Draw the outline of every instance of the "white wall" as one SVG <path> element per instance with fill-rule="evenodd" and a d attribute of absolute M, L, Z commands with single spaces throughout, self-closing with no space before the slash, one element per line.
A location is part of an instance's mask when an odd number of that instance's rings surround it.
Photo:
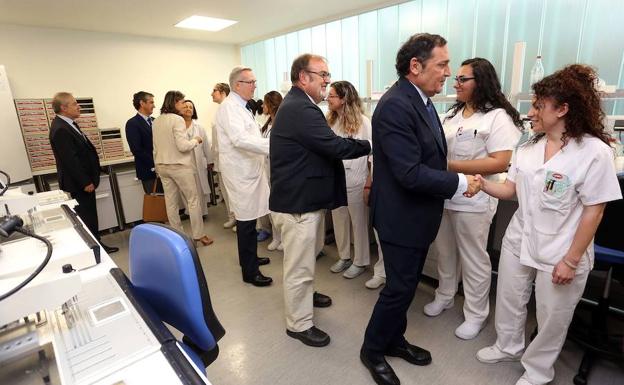
<path fill-rule="evenodd" d="M 94 97 L 99 128 L 118 127 L 124 129 L 126 120 L 136 113 L 132 105 L 132 96 L 135 91 L 144 90 L 154 94 L 157 107 L 153 116 L 157 116 L 166 91 L 174 89 L 181 91 L 196 104 L 201 124 L 209 131 L 217 105 L 213 103 L 210 94 L 216 82 L 226 82 L 231 68 L 240 62 L 240 50 L 234 45 L 207 43 L 191 41 L 143 37 L 128 35 L 59 29 L 39 28 L 0 24 L 0 64 L 5 64 L 14 98 L 49 98 L 59 91 L 70 91 L 76 96 Z"/>

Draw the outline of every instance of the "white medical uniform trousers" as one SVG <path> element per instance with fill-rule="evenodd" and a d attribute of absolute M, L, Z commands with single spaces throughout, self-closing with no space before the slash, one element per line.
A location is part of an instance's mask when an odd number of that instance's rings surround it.
<path fill-rule="evenodd" d="M 576 275 L 571 284 L 565 285 L 558 285 L 551 283 L 553 274 L 520 264 L 519 258 L 503 246 L 499 264 L 495 318 L 495 325 L 497 333 L 496 347 L 507 354 L 516 355 L 524 352 L 521 359 L 528 380 L 534 384 L 546 384 L 554 379 L 554 364 L 558 357 L 563 345 L 576 307 L 583 293 L 589 272 Z M 525 330 L 527 314 L 527 304 L 531 296 L 533 280 L 535 283 L 536 312 L 538 327 L 538 334 L 525 350 Z"/>
<path fill-rule="evenodd" d="M 225 205 L 227 214 L 229 220 L 235 220 L 235 217 L 233 211 L 231 211 L 230 206 L 229 196 L 226 189 L 224 182 L 223 184 L 222 174 L 223 173 L 219 172 L 217 174 L 220 191 L 221 191 Z"/>
<path fill-rule="evenodd" d="M 338 252 L 340 259 L 346 260 L 351 259 L 351 229 L 353 229 L 354 256 L 353 263 L 359 267 L 370 265 L 370 249 L 368 227 L 368 216 L 369 210 L 363 199 L 363 190 L 364 184 L 353 187 L 349 187 L 347 193 L 348 206 L 343 206 L 332 210 L 332 215 L 334 231 Z"/>
<path fill-rule="evenodd" d="M 486 250 L 489 231 L 493 216 L 496 210 L 495 206 L 483 212 L 465 212 L 445 209 L 443 215 L 438 234 L 434 242 L 434 246 L 438 261 L 437 266 L 439 281 L 439 285 L 436 291 L 436 299 L 443 302 L 450 302 L 454 297 L 457 291 L 460 271 L 464 289 L 465 298 L 463 310 L 466 321 L 474 323 L 483 323 L 489 314 L 489 292 L 491 281 L 491 263 L 489 255 Z"/>
<path fill-rule="evenodd" d="M 272 219 L 277 229 L 281 231 L 284 254 L 283 270 L 286 325 L 288 330 L 296 332 L 304 331 L 313 326 L 313 295 L 314 289 L 313 285 L 316 259 L 320 229 L 324 222 L 325 209 L 299 214 L 292 214 L 275 212 L 271 213 Z"/>
<path fill-rule="evenodd" d="M 374 266 L 374 271 L 373 276 L 379 277 L 385 279 L 386 277 L 385 271 L 384 260 L 380 242 L 379 237 L 377 232 L 374 228 L 373 230 L 374 234 L 377 243 L 378 249 L 378 259 Z"/>

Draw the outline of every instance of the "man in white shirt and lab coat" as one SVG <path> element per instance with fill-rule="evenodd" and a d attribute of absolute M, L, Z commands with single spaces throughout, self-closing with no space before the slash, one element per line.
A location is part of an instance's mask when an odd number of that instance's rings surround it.
<path fill-rule="evenodd" d="M 256 220 L 268 213 L 269 184 L 264 163 L 269 153 L 269 139 L 262 137 L 259 127 L 250 111 L 246 107 L 247 101 L 253 98 L 256 87 L 256 78 L 250 67 L 238 66 L 231 71 L 229 79 L 231 92 L 220 105 L 216 113 L 215 126 L 219 148 L 219 162 L 223 180 L 230 199 L 230 205 L 236 219 L 239 262 L 241 266 L 243 281 L 256 286 L 267 286 L 272 283 L 272 279 L 263 275 L 258 266 L 270 263 L 269 258 L 257 258 L 257 243 Z"/>

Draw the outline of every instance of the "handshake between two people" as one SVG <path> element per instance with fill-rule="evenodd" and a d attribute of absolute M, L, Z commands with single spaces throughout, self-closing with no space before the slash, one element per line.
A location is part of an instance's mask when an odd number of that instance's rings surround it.
<path fill-rule="evenodd" d="M 470 198 L 477 194 L 478 192 L 482 190 L 485 182 L 485 178 L 484 178 L 479 174 L 474 175 L 465 175 L 468 183 L 467 190 L 462 194 L 467 197 Z"/>

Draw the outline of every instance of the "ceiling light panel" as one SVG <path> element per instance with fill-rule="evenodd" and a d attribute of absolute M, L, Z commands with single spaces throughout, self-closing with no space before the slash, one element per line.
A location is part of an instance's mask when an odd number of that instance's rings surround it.
<path fill-rule="evenodd" d="M 181 21 L 175 25 L 175 27 L 191 29 L 205 30 L 214 32 L 219 31 L 232 25 L 237 23 L 237 21 L 232 20 L 193 15 Z"/>

